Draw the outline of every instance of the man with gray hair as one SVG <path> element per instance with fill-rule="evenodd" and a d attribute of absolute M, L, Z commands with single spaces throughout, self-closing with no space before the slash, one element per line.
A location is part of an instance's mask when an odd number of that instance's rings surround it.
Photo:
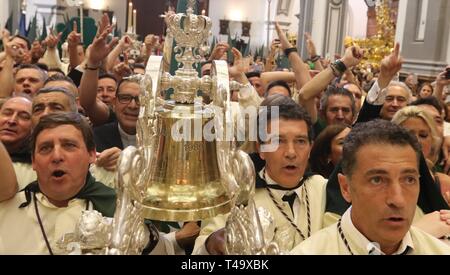
<path fill-rule="evenodd" d="M 32 110 L 32 119 L 33 125 L 37 125 L 41 117 L 50 113 L 57 112 L 72 112 L 76 113 L 78 109 L 76 103 L 75 95 L 70 91 L 63 87 L 48 87 L 39 90 L 36 95 L 33 99 Z"/>
<path fill-rule="evenodd" d="M 403 61 L 400 55 L 400 45 L 397 43 L 392 54 L 387 57 L 381 62 L 380 75 L 378 79 L 374 84 L 368 94 L 357 119 L 356 123 L 369 121 L 377 118 L 381 118 L 385 120 L 391 120 L 397 111 L 407 106 L 412 97 L 412 92 L 403 82 L 392 81 L 400 70 L 402 66 Z"/>

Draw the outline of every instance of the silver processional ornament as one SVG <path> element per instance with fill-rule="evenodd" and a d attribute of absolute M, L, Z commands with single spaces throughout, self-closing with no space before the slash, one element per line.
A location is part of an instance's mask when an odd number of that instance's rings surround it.
<path fill-rule="evenodd" d="M 253 163 L 247 154 L 237 149 L 234 137 L 234 124 L 232 119 L 230 90 L 240 89 L 240 84 L 229 81 L 228 68 L 226 61 L 214 60 L 210 76 L 199 77 L 193 66 L 201 61 L 201 49 L 210 34 L 211 21 L 208 17 L 193 14 L 193 5 L 195 1 L 190 0 L 186 14 L 174 14 L 168 20 L 168 29 L 177 43 L 175 49 L 176 59 L 181 65 L 174 75 L 163 73 L 162 56 L 150 56 L 144 76 L 131 76 L 140 83 L 140 111 L 137 124 L 137 147 L 128 147 L 122 153 L 118 161 L 117 190 L 117 206 L 113 220 L 111 231 L 108 236 L 109 242 L 105 252 L 110 255 L 141 254 L 147 242 L 144 219 L 164 221 L 197 221 L 232 212 L 228 223 L 229 235 L 230 253 L 236 253 L 236 246 L 231 245 L 243 235 L 241 228 L 250 229 L 257 226 L 255 242 L 248 242 L 249 246 L 257 246 L 256 250 L 252 248 L 244 251 L 258 251 L 262 254 L 276 254 L 277 249 L 264 239 L 260 216 L 255 214 L 255 210 L 239 207 L 243 204 L 247 204 L 254 193 L 255 175 Z M 212 99 L 212 104 L 205 105 L 197 96 L 198 90 Z M 173 88 L 173 100 L 165 100 L 165 91 Z M 241 211 L 246 211 L 251 217 L 243 220 Z M 211 133 L 213 137 L 205 136 L 205 132 Z"/>

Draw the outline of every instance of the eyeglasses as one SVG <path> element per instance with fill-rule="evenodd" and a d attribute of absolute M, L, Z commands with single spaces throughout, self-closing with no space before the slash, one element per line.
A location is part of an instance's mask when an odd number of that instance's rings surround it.
<path fill-rule="evenodd" d="M 118 101 L 122 104 L 129 104 L 134 98 L 134 100 L 136 104 L 140 104 L 139 97 L 140 96 L 133 96 L 125 94 L 119 94 L 118 96 L 117 94 Z"/>

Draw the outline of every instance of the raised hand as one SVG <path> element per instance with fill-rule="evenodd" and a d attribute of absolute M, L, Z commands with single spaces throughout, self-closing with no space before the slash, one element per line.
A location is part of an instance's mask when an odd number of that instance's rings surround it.
<path fill-rule="evenodd" d="M 446 79 L 447 71 L 450 70 L 450 66 L 446 66 L 448 67 L 436 77 L 436 84 L 439 86 L 445 86 L 450 85 L 450 79 Z"/>
<path fill-rule="evenodd" d="M 403 58 L 400 55 L 400 44 L 398 43 L 397 42 L 392 53 L 388 56 L 383 59 L 381 63 L 380 74 L 383 74 L 392 77 L 392 78 L 401 70 L 403 62 Z"/>
<path fill-rule="evenodd" d="M 117 79 L 121 79 L 124 77 L 130 76 L 132 73 L 132 71 L 129 65 L 128 58 L 128 54 L 124 53 L 124 61 L 114 66 L 113 71 L 114 75 L 115 75 L 119 78 Z"/>
<path fill-rule="evenodd" d="M 52 30 L 51 29 L 50 34 L 45 40 L 45 43 L 49 49 L 55 49 L 60 40 L 62 35 L 62 32 L 61 32 L 56 35 L 54 35 Z"/>
<path fill-rule="evenodd" d="M 2 40 L 5 50 L 6 55 L 12 58 L 16 63 L 20 63 L 24 60 L 25 54 L 24 50 L 15 43 L 12 41 L 10 41 L 10 34 L 8 30 L 4 29 L 2 31 Z"/>
<path fill-rule="evenodd" d="M 76 48 L 81 42 L 81 35 L 78 31 L 78 26 L 76 21 L 73 22 L 72 32 L 68 35 L 67 40 L 69 48 Z"/>
<path fill-rule="evenodd" d="M 164 12 L 164 21 L 166 24 L 167 25 L 168 25 L 171 17 L 175 15 L 175 12 L 171 9 L 167 10 L 169 11 Z"/>
<path fill-rule="evenodd" d="M 344 57 L 340 60 L 346 65 L 347 69 L 349 69 L 357 65 L 360 63 L 364 55 L 364 50 L 361 49 L 357 46 L 354 46 L 347 48 L 344 54 Z"/>
<path fill-rule="evenodd" d="M 230 47 L 231 46 L 227 43 L 223 42 L 220 42 L 216 44 L 210 55 L 209 60 L 220 60 L 228 50 Z"/>
<path fill-rule="evenodd" d="M 308 52 L 309 56 L 312 57 L 317 56 L 316 46 L 315 45 L 312 39 L 312 37 L 310 33 L 305 33 L 306 45 Z"/>
<path fill-rule="evenodd" d="M 124 36 L 120 39 L 119 43 L 120 47 L 121 45 L 122 51 L 125 51 L 132 47 L 132 41 L 130 37 L 126 35 Z"/>
<path fill-rule="evenodd" d="M 37 61 L 38 60 L 43 56 L 45 52 L 45 48 L 43 46 L 40 42 L 36 40 L 36 41 L 33 42 L 32 45 L 30 52 L 32 59 Z M 43 43 L 44 45 L 44 42 Z"/>
<path fill-rule="evenodd" d="M 403 58 L 400 55 L 400 44 L 398 43 L 397 42 L 392 53 L 388 56 L 383 59 L 380 65 L 380 74 L 378 80 L 378 84 L 381 90 L 388 86 L 397 73 L 401 70 L 403 62 Z"/>
<path fill-rule="evenodd" d="M 156 35 L 150 34 L 145 37 L 144 44 L 145 44 L 147 48 L 152 48 L 156 45 L 158 41 L 158 37 Z"/>
<path fill-rule="evenodd" d="M 242 56 L 241 52 L 237 49 L 233 47 L 232 50 L 232 51 L 234 58 L 234 63 L 232 67 L 229 67 L 229 73 L 231 77 L 236 77 L 240 76 L 248 71 L 249 67 L 249 65 L 244 63 L 246 62 Z"/>
<path fill-rule="evenodd" d="M 99 24 L 98 31 L 96 37 L 93 42 L 88 48 L 87 54 L 88 56 L 88 65 L 98 66 L 108 55 L 114 47 L 118 42 L 118 38 L 113 38 L 109 45 L 106 40 L 109 34 L 112 32 L 113 28 L 109 23 L 108 16 L 105 14 Z"/>
<path fill-rule="evenodd" d="M 286 35 L 282 29 L 281 28 L 278 22 L 276 22 L 275 25 L 278 37 L 280 41 L 280 43 L 282 50 L 285 50 L 289 48 L 292 48 L 293 46 L 289 41 Z"/>

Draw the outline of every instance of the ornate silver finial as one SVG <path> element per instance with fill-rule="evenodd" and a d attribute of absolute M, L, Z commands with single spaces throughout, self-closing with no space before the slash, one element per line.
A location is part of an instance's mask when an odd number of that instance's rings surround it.
<path fill-rule="evenodd" d="M 263 208 L 257 208 L 253 199 L 250 199 L 247 206 L 240 205 L 233 208 L 226 222 L 226 252 L 230 255 L 274 255 L 283 254 L 274 238 L 275 234 L 275 228 L 273 218 L 269 211 Z"/>
<path fill-rule="evenodd" d="M 194 11 L 195 0 L 189 0 L 188 7 L 186 14 L 181 13 L 171 16 L 168 20 L 168 28 L 170 33 L 178 45 L 174 49 L 176 61 L 181 64 L 180 68 L 176 71 L 175 75 L 181 78 L 179 83 L 183 82 L 188 83 L 198 78 L 197 71 L 194 69 L 193 64 L 200 63 L 201 59 L 200 50 L 209 37 L 212 24 L 210 19 L 208 17 L 200 15 L 196 15 L 192 12 Z M 196 90 L 192 89 L 186 90 L 185 87 L 178 89 L 174 86 L 174 98 L 177 103 L 193 103 L 194 101 Z"/>
<path fill-rule="evenodd" d="M 187 11 L 186 11 L 188 15 L 194 14 L 193 13 L 195 8 L 196 0 L 188 0 L 187 7 Z"/>

